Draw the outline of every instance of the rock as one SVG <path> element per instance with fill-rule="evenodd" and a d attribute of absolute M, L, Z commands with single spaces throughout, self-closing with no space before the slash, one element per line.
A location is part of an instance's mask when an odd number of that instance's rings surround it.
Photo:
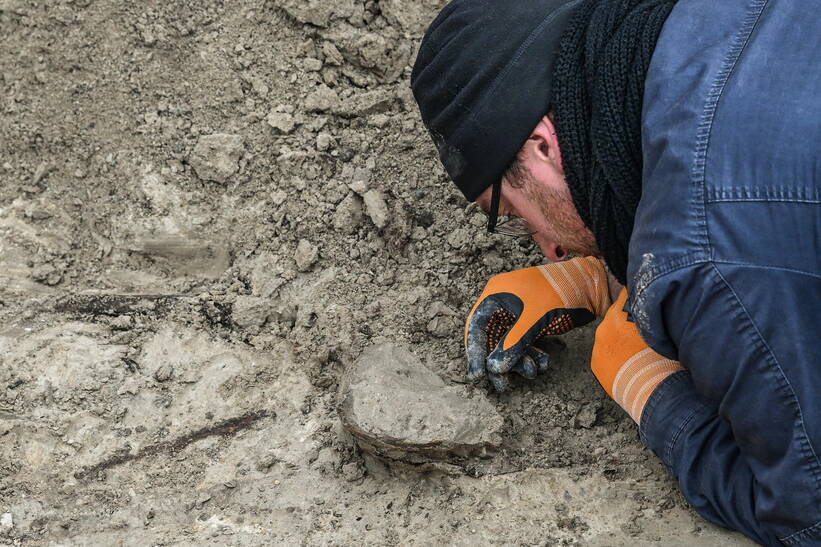
<path fill-rule="evenodd" d="M 380 90 L 357 93 L 343 100 L 335 110 L 335 113 L 348 117 L 366 116 L 371 114 L 375 114 L 387 111 L 391 108 L 396 98 L 395 94 Z"/>
<path fill-rule="evenodd" d="M 350 462 L 342 466 L 342 475 L 347 481 L 352 482 L 358 481 L 360 479 L 364 476 L 364 469 L 359 465 L 355 462 Z"/>
<path fill-rule="evenodd" d="M 363 216 L 362 201 L 355 193 L 349 193 L 338 205 L 334 214 L 333 225 L 336 230 L 346 234 L 354 234 L 361 222 Z"/>
<path fill-rule="evenodd" d="M 322 62 L 318 59 L 309 57 L 303 60 L 303 67 L 305 71 L 312 72 L 316 72 L 322 70 Z"/>
<path fill-rule="evenodd" d="M 266 121 L 269 125 L 280 133 L 284 134 L 288 134 L 292 132 L 296 125 L 294 117 L 290 114 L 282 112 L 272 112 L 267 115 Z"/>
<path fill-rule="evenodd" d="M 423 33 L 429 23 L 429 14 L 435 12 L 439 6 L 436 0 L 421 0 L 414 2 L 408 2 L 400 0 L 380 0 L 379 6 L 382 14 L 392 25 L 398 26 L 404 31 L 415 35 Z"/>
<path fill-rule="evenodd" d="M 155 371 L 153 375 L 154 379 L 158 382 L 163 382 L 167 381 L 171 379 L 173 375 L 173 367 L 169 364 L 163 364 L 158 367 Z"/>
<path fill-rule="evenodd" d="M 271 194 L 271 200 L 276 206 L 282 205 L 286 201 L 287 197 L 287 193 L 283 190 L 280 189 Z"/>
<path fill-rule="evenodd" d="M 0 514 L 0 528 L 5 529 L 9 529 L 13 527 L 13 517 L 11 513 L 8 512 Z"/>
<path fill-rule="evenodd" d="M 427 332 L 439 338 L 451 338 L 455 335 L 458 339 L 458 325 L 454 318 L 446 316 L 436 316 L 429 321 L 426 327 Z"/>
<path fill-rule="evenodd" d="M 32 269 L 31 275 L 34 280 L 49 286 L 53 286 L 59 284 L 62 280 L 62 272 L 61 272 L 51 264 L 41 264 Z"/>
<path fill-rule="evenodd" d="M 338 19 L 347 18 L 353 15 L 355 11 L 353 0 L 344 0 L 332 2 L 327 2 L 319 0 L 275 0 L 274 5 L 279 7 L 286 11 L 289 15 L 301 23 L 308 23 L 320 27 L 328 27 L 330 23 L 333 19 Z"/>
<path fill-rule="evenodd" d="M 328 150 L 331 146 L 333 142 L 333 138 L 329 133 L 325 132 L 320 132 L 316 138 L 316 147 L 318 151 L 324 152 Z"/>
<path fill-rule="evenodd" d="M 306 97 L 305 102 L 305 107 L 308 112 L 321 112 L 338 109 L 340 100 L 336 92 L 323 83 L 313 92 Z"/>
<path fill-rule="evenodd" d="M 203 239 L 195 238 L 185 234 L 154 233 L 154 234 L 138 237 L 131 241 L 126 242 L 123 246 L 130 251 L 154 257 L 162 257 L 164 264 L 179 274 L 210 278 L 217 278 L 230 266 L 230 250 L 226 243 L 218 239 Z"/>
<path fill-rule="evenodd" d="M 592 402 L 582 406 L 573 419 L 572 427 L 576 429 L 582 428 L 587 429 L 591 428 L 596 423 L 598 411 L 602 405 L 596 402 Z"/>
<path fill-rule="evenodd" d="M 268 300 L 256 296 L 240 295 L 233 304 L 232 315 L 232 319 L 234 323 L 240 327 L 246 328 L 253 327 L 262 327 L 268 319 L 272 309 L 271 304 Z"/>
<path fill-rule="evenodd" d="M 382 193 L 379 190 L 373 189 L 366 192 L 363 197 L 366 209 L 369 216 L 376 227 L 382 229 L 387 225 L 390 219 L 389 211 Z"/>
<path fill-rule="evenodd" d="M 189 161 L 200 179 L 206 181 L 225 183 L 229 177 L 236 173 L 239 169 L 238 162 L 243 150 L 243 140 L 241 136 L 228 134 L 214 134 L 201 137 L 194 149 Z"/>
<path fill-rule="evenodd" d="M 339 410 L 343 425 L 354 437 L 362 450 L 380 457 L 412 463 L 422 463 L 446 460 L 456 457 L 484 455 L 500 446 L 503 419 L 480 392 L 473 392 L 474 398 L 467 398 L 468 390 L 464 387 L 447 386 L 441 378 L 423 366 L 420 360 L 404 346 L 386 343 L 367 348 L 358 359 L 346 372 L 342 380 L 338 399 L 340 403 Z"/>
<path fill-rule="evenodd" d="M 344 63 L 344 59 L 342 55 L 337 48 L 332 42 L 327 41 L 323 42 L 322 51 L 325 57 L 325 62 L 330 65 L 336 66 L 340 66 Z"/>
<path fill-rule="evenodd" d="M 318 249 L 312 243 L 305 239 L 299 241 L 295 255 L 295 259 L 298 271 L 303 272 L 309 271 L 318 258 Z"/>
<path fill-rule="evenodd" d="M 450 247 L 454 249 L 460 249 L 468 245 L 470 238 L 470 233 L 464 228 L 457 228 L 448 235 L 447 240 Z"/>

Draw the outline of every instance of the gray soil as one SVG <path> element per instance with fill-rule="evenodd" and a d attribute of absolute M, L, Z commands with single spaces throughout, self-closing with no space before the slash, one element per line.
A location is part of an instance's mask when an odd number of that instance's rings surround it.
<path fill-rule="evenodd" d="M 423 30 L 443 2 L 436 0 L 243 0 L 229 1 L 0 0 L 0 444 L 0 545 L 219 545 L 320 544 L 747 545 L 746 539 L 708 524 L 689 508 L 658 459 L 640 444 L 636 426 L 601 390 L 588 368 L 592 329 L 578 329 L 549 348 L 556 358 L 550 371 L 502 396 L 464 382 L 463 318 L 489 276 L 544 261 L 534 245 L 484 235 L 484 219 L 447 181 L 407 89 L 411 65 Z M 437 379 L 426 383 L 471 399 L 471 407 L 493 411 L 495 449 L 441 463 L 369 455 L 343 427 L 337 389 L 346 371 L 370 345 L 384 342 L 404 343 Z"/>

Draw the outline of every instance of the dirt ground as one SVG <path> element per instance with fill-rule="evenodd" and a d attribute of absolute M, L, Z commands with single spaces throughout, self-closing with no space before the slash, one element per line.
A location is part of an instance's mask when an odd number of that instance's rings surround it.
<path fill-rule="evenodd" d="M 605 396 L 587 367 L 593 331 L 587 327 L 564 337 L 552 370 L 500 397 L 479 384 L 473 396 L 487 398 L 504 418 L 503 448 L 486 460 L 461 462 L 447 472 L 392 465 L 363 454 L 340 424 L 336 391 L 343 371 L 372 343 L 403 342 L 449 385 L 464 384 L 463 315 L 492 274 L 543 262 L 535 246 L 483 234 L 484 217 L 447 182 L 408 90 L 410 69 L 424 28 L 444 2 L 437 0 L 240 0 L 230 1 L 0 0 L 0 455 L 0 545 L 425 545 L 438 544 L 627 545 L 747 545 L 746 539 L 708 524 L 690 510 L 660 462 L 640 444 L 635 424 Z"/>

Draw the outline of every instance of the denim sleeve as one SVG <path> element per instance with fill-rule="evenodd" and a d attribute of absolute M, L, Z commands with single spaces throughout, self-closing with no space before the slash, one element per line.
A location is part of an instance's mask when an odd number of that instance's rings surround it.
<path fill-rule="evenodd" d="M 817 396 L 821 387 L 821 369 L 815 348 L 818 332 L 821 285 L 816 277 L 772 268 L 707 263 L 678 270 L 658 279 L 637 296 L 633 314 L 642 337 L 653 349 L 662 348 L 685 367 L 686 373 L 677 373 L 661 384 L 648 401 L 641 419 L 641 433 L 646 443 L 663 461 L 678 481 L 685 496 L 698 512 L 717 524 L 739 530 L 755 540 L 770 545 L 821 545 L 821 405 Z"/>
<path fill-rule="evenodd" d="M 642 441 L 660 457 L 674 478 L 679 482 L 683 495 L 698 513 L 715 524 L 740 531 L 755 541 L 767 545 L 779 545 L 777 538 L 761 526 L 755 512 L 755 478 L 738 448 L 729 425 L 720 418 L 714 409 L 702 403 L 696 394 L 688 371 L 682 371 L 669 376 L 652 394 L 642 414 L 640 430 Z"/>

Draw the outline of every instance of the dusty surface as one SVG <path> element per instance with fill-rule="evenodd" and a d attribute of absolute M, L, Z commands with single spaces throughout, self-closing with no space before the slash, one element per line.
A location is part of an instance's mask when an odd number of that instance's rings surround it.
<path fill-rule="evenodd" d="M 489 395 L 486 386 L 463 386 L 462 318 L 489 275 L 542 261 L 533 245 L 485 236 L 482 219 L 447 182 L 413 104 L 406 84 L 421 32 L 442 2 L 274 0 L 221 1 L 0 0 L 0 427 L 0 543 L 17 545 L 522 544 L 561 545 L 743 545 L 744 539 L 713 527 L 692 513 L 655 457 L 640 446 L 635 425 L 602 393 L 588 368 L 590 329 L 568 334 L 551 371 L 505 396 Z M 492 455 L 462 458 L 440 471 L 388 465 L 361 452 L 341 424 L 336 391 L 343 372 L 374 342 L 407 343 L 431 374 L 500 413 L 501 448 Z"/>

